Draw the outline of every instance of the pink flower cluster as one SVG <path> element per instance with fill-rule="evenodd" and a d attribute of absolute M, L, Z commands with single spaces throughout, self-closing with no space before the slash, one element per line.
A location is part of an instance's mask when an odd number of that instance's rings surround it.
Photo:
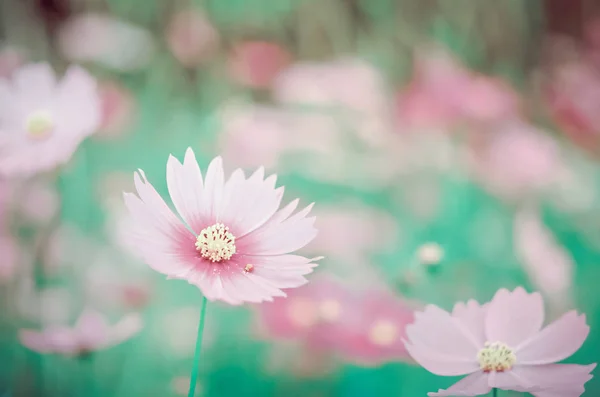
<path fill-rule="evenodd" d="M 308 285 L 290 292 L 287 299 L 277 299 L 271 303 L 266 303 L 258 307 L 261 333 L 267 338 L 303 340 L 312 352 L 327 352 L 339 354 L 344 360 L 361 365 L 377 365 L 393 361 L 403 361 L 410 359 L 402 341 L 405 337 L 405 326 L 413 320 L 413 312 L 407 302 L 391 293 L 376 289 L 358 292 L 332 279 L 322 278 L 314 280 Z"/>

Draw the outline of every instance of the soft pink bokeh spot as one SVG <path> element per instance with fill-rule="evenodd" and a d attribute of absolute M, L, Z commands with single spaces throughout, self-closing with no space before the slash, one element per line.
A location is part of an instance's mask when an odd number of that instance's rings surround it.
<path fill-rule="evenodd" d="M 5 47 L 0 50 L 0 78 L 7 78 L 25 62 L 25 57 L 22 52 L 14 48 L 10 47 Z"/>
<path fill-rule="evenodd" d="M 393 361 L 410 361 L 410 357 L 403 343 L 406 325 L 413 321 L 413 308 L 404 300 L 389 292 L 374 289 L 365 291 L 355 298 L 356 306 L 344 312 L 340 320 L 339 334 L 335 336 L 336 343 L 342 356 L 348 361 L 361 365 L 374 366 Z"/>
<path fill-rule="evenodd" d="M 166 40 L 170 50 L 173 55 L 183 66 L 191 68 L 198 66 L 211 57 L 217 48 L 219 40 L 219 35 L 217 30 L 213 26 L 205 14 L 197 10 L 190 9 L 177 12 L 172 16 L 167 29 L 166 36 Z"/>
<path fill-rule="evenodd" d="M 64 164 L 70 159 L 82 140 L 96 131 L 100 122 L 100 103 L 95 79 L 85 70 L 77 66 L 70 66 L 62 79 L 58 80 L 49 63 L 27 64 L 13 74 L 10 80 L 0 80 L 0 158 L 0 174 L 7 176 L 29 176 L 35 173 L 49 171 L 60 165 Z"/>
<path fill-rule="evenodd" d="M 487 123 L 499 121 L 505 118 L 512 118 L 518 111 L 517 96 L 508 85 L 497 79 L 476 74 L 466 69 L 448 54 L 440 51 L 423 54 L 416 61 L 414 78 L 407 89 L 399 94 L 397 110 L 400 124 L 408 128 L 435 128 L 452 127 L 465 122 L 480 122 Z"/>
<path fill-rule="evenodd" d="M 261 41 L 250 41 L 237 44 L 232 51 L 229 61 L 229 67 L 233 78 L 240 83 L 255 88 L 268 88 L 280 72 L 290 64 L 291 60 L 291 56 L 285 48 L 276 43 Z"/>
<path fill-rule="evenodd" d="M 284 187 L 276 188 L 276 175 L 266 176 L 262 167 L 247 178 L 242 170 L 237 168 L 226 181 L 220 156 L 211 161 L 203 177 L 191 147 L 186 152 L 183 164 L 171 155 L 167 164 L 167 183 L 171 200 L 185 224 L 174 214 L 146 178 L 142 170 L 134 174 L 134 181 L 138 196 L 132 193 L 124 193 L 124 200 L 133 221 L 133 231 L 128 238 L 138 247 L 138 253 L 150 267 L 172 279 L 182 279 L 198 287 L 210 301 L 221 300 L 233 305 L 251 302 L 272 301 L 274 297 L 287 295 L 282 289 L 298 287 L 308 282 L 304 276 L 312 272 L 318 258 L 311 259 L 293 254 L 315 238 L 318 230 L 313 227 L 315 218 L 308 216 L 312 208 L 312 204 L 295 213 L 299 199 L 280 209 Z M 207 252 L 215 252 L 219 255 L 212 257 L 198 250 L 198 234 L 229 248 L 215 250 L 207 243 L 202 243 Z M 214 237 L 218 233 L 210 230 L 220 230 L 219 235 L 228 237 Z"/>
<path fill-rule="evenodd" d="M 114 139 L 120 137 L 132 127 L 136 111 L 136 101 L 132 93 L 126 88 L 115 81 L 108 81 L 99 84 L 99 93 L 102 104 L 101 124 L 98 133 L 93 136 L 102 139 Z"/>
<path fill-rule="evenodd" d="M 523 122 L 509 122 L 495 129 L 487 132 L 480 146 L 475 148 L 471 166 L 474 177 L 484 185 L 488 190 L 504 199 L 513 200 L 531 196 L 548 188 L 555 182 L 563 166 L 558 144 L 549 134 Z"/>
<path fill-rule="evenodd" d="M 155 46 L 152 36 L 144 29 L 123 20 L 99 13 L 90 12 L 74 16 L 61 26 L 58 37 L 58 44 L 62 54 L 71 62 L 93 62 L 116 71 L 127 72 L 140 70 L 149 64 L 154 54 Z"/>
<path fill-rule="evenodd" d="M 141 317 L 137 314 L 131 314 L 124 317 L 114 325 L 110 325 L 102 314 L 88 308 L 81 315 L 73 327 L 55 326 L 50 326 L 41 331 L 37 331 L 24 329 L 19 332 L 19 338 L 22 344 L 30 349 L 40 353 L 73 356 L 99 351 L 119 344 L 131 338 L 141 330 L 143 325 Z"/>
<path fill-rule="evenodd" d="M 561 66 L 551 75 L 545 88 L 548 104 L 556 122 L 566 135 L 583 148 L 593 152 L 597 150 L 600 144 L 600 69 L 584 62 L 570 62 Z"/>
<path fill-rule="evenodd" d="M 411 356 L 428 371 L 441 376 L 469 375 L 448 389 L 429 394 L 429 396 L 472 396 L 488 394 L 493 388 L 532 393 L 535 397 L 578 396 L 584 392 L 584 384 L 592 378 L 591 372 L 597 365 L 555 364 L 573 355 L 583 344 L 589 333 L 585 316 L 570 311 L 543 329 L 544 315 L 544 303 L 539 293 L 527 293 L 522 287 L 511 291 L 500 289 L 488 304 L 482 305 L 473 300 L 455 305 L 451 314 L 433 305 L 427 305 L 423 311 L 415 312 L 415 322 L 406 328 L 407 339 L 405 345 Z M 484 371 L 478 357 L 480 352 L 485 352 L 486 342 L 502 344 L 514 354 L 514 362 L 502 371 Z"/>

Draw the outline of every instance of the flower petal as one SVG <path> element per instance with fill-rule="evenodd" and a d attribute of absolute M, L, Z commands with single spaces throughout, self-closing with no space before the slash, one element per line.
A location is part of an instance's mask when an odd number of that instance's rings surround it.
<path fill-rule="evenodd" d="M 413 345 L 405 341 L 404 344 L 407 351 L 416 362 L 428 371 L 434 374 L 442 376 L 454 376 L 470 374 L 479 371 L 480 367 L 475 359 L 469 360 L 449 356 L 421 345 Z"/>
<path fill-rule="evenodd" d="M 81 315 L 75 325 L 75 331 L 80 348 L 91 351 L 95 351 L 105 346 L 108 340 L 109 334 L 109 326 L 106 320 L 99 312 L 87 308 Z"/>
<path fill-rule="evenodd" d="M 519 287 L 511 292 L 505 289 L 500 289 L 495 295 L 489 305 L 486 318 L 486 332 L 487 340 L 493 342 L 498 341 L 514 347 L 536 334 L 541 329 L 544 319 L 544 314 L 543 301 L 541 295 L 537 293 L 528 294 L 523 288 Z"/>
<path fill-rule="evenodd" d="M 480 305 L 476 300 L 469 300 L 466 304 L 461 302 L 456 303 L 453 309 L 452 316 L 463 324 L 465 330 L 475 345 L 482 346 L 486 343 L 485 330 L 485 318 L 487 311 L 487 305 Z"/>
<path fill-rule="evenodd" d="M 464 378 L 445 390 L 441 389 L 436 392 L 431 392 L 427 395 L 431 397 L 444 396 L 477 396 L 486 394 L 490 392 L 491 388 L 488 384 L 487 375 L 481 371 L 479 371 Z"/>
<path fill-rule="evenodd" d="M 586 318 L 585 314 L 579 315 L 574 311 L 570 311 L 546 327 L 540 332 L 520 345 L 515 350 L 520 365 L 534 365 L 555 363 L 564 359 L 575 353 L 583 344 L 589 333 L 589 327 L 586 323 Z"/>
<path fill-rule="evenodd" d="M 111 327 L 107 345 L 104 347 L 109 347 L 117 345 L 131 338 L 135 335 L 140 332 L 143 327 L 143 321 L 141 315 L 138 313 L 134 313 L 127 315 Z"/>
<path fill-rule="evenodd" d="M 481 346 L 471 340 L 467 331 L 460 321 L 452 317 L 449 313 L 434 305 L 427 305 L 422 312 L 415 312 L 415 322 L 406 327 L 406 332 L 410 342 L 419 348 L 423 347 L 440 354 L 461 361 L 477 362 L 477 353 Z M 443 329 L 445 332 L 438 332 Z"/>
<path fill-rule="evenodd" d="M 172 155 L 168 158 L 166 176 L 169 194 L 178 213 L 192 230 L 197 234 L 212 221 L 208 217 L 208 213 L 207 208 L 203 206 L 203 201 L 202 197 L 204 189 L 202 175 L 194 153 L 192 149 L 188 148 L 186 152 L 183 165 Z"/>
<path fill-rule="evenodd" d="M 28 110 L 34 110 L 37 108 L 49 106 L 56 87 L 56 76 L 51 66 L 47 63 L 35 63 L 26 65 L 16 70 L 12 79 L 14 86 L 14 92 L 18 94 L 19 100 Z"/>
<path fill-rule="evenodd" d="M 135 183 L 139 198 L 129 192 L 124 194 L 125 203 L 133 219 L 131 240 L 134 246 L 138 247 L 139 253 L 149 266 L 161 273 L 169 275 L 181 274 L 192 269 L 197 258 L 195 248 L 195 236 L 185 228 L 146 179 L 141 169 L 139 174 L 135 173 Z"/>
<path fill-rule="evenodd" d="M 315 217 L 305 218 L 312 208 L 312 204 L 301 211 L 286 219 L 282 219 L 278 214 L 283 212 L 287 213 L 288 209 L 287 207 L 281 210 L 273 216 L 273 218 L 254 231 L 236 241 L 236 245 L 239 253 L 249 255 L 283 255 L 297 250 L 303 247 L 316 237 L 317 231 L 313 226 Z"/>
<path fill-rule="evenodd" d="M 25 346 L 30 349 L 42 353 L 49 353 L 51 350 L 47 340 L 46 335 L 42 332 L 35 331 L 31 330 L 19 330 L 19 336 L 20 342 Z"/>
<path fill-rule="evenodd" d="M 593 377 L 590 373 L 596 366 L 596 364 L 585 365 L 567 364 L 550 364 L 548 365 L 524 366 L 515 366 L 509 373 L 517 380 L 522 388 L 528 388 L 530 392 L 560 390 L 572 390 L 574 389 L 583 391 L 583 385 Z"/>
<path fill-rule="evenodd" d="M 206 175 L 204 188 L 202 195 L 201 208 L 205 208 L 207 218 L 216 223 L 220 216 L 223 209 L 224 174 L 222 160 L 220 156 L 213 159 L 209 164 Z"/>

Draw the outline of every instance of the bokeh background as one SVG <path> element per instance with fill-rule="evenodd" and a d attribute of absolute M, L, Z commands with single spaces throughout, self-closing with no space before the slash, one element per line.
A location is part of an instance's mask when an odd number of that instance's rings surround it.
<path fill-rule="evenodd" d="M 403 325 L 411 321 L 410 310 L 431 302 L 449 310 L 457 300 L 488 300 L 498 288 L 519 286 L 542 292 L 546 300 L 548 322 L 572 307 L 586 313 L 592 332 L 573 362 L 597 362 L 600 352 L 600 52 L 600 3 L 590 0 L 3 0 L 0 4 L 0 79 L 30 61 L 48 61 L 59 71 L 76 62 L 97 76 L 104 110 L 101 129 L 82 144 L 68 165 L 53 173 L 22 180 L 0 180 L 0 396 L 187 396 L 201 297 L 199 290 L 183 281 L 167 281 L 141 263 L 123 241 L 128 229 L 121 192 L 133 190 L 133 172 L 141 167 L 159 192 L 166 195 L 165 166 L 170 152 L 181 159 L 187 147 L 193 147 L 203 169 L 215 155 L 223 155 L 226 169 L 266 167 L 286 189 L 286 198 L 316 203 L 318 237 L 303 253 L 326 256 L 307 285 L 272 303 L 234 307 L 218 303 L 209 306 L 196 396 L 413 397 L 450 385 L 455 379 L 436 377 L 411 362 L 399 346 Z M 80 358 L 35 353 L 20 344 L 18 330 L 73 323 L 86 306 L 101 311 L 112 322 L 136 312 L 143 317 L 142 331 L 115 347 Z M 345 333 L 333 326 L 343 302 L 360 319 Z M 589 381 L 584 397 L 600 395 L 600 380 Z M 374 313 L 390 315 L 383 326 Z"/>

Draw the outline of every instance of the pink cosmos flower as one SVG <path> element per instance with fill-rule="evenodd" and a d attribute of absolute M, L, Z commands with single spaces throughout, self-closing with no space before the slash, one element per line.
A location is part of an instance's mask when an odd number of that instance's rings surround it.
<path fill-rule="evenodd" d="M 511 292 L 501 288 L 488 304 L 482 305 L 473 300 L 466 303 L 457 303 L 451 314 L 433 305 L 426 306 L 424 311 L 415 313 L 415 322 L 406 328 L 407 340 L 405 344 L 411 356 L 428 371 L 441 376 L 469 375 L 448 389 L 429 394 L 429 396 L 471 396 L 487 394 L 493 388 L 523 392 L 530 392 L 536 397 L 579 396 L 583 393 L 585 383 L 592 378 L 591 372 L 596 365 L 555 364 L 576 352 L 584 342 L 589 332 L 585 317 L 572 310 L 543 329 L 544 313 L 543 302 L 540 293 L 529 294 L 520 287 Z"/>
<path fill-rule="evenodd" d="M 28 64 L 16 71 L 10 81 L 0 79 L 0 175 L 26 175 L 49 170 L 68 161 L 82 140 L 95 131 L 99 125 L 100 115 L 100 104 L 96 89 L 96 82 L 85 70 L 76 66 L 70 66 L 62 80 L 58 81 L 49 64 Z"/>
<path fill-rule="evenodd" d="M 494 122 L 517 113 L 517 97 L 509 87 L 499 80 L 483 76 L 479 76 L 465 68 L 457 61 L 444 51 L 431 51 L 419 57 L 415 66 L 416 74 L 408 89 L 400 93 L 398 100 L 398 114 L 402 125 L 418 128 L 429 128 L 451 126 L 462 121 Z"/>
<path fill-rule="evenodd" d="M 270 86 L 272 82 L 278 75 L 291 61 L 291 55 L 282 47 L 275 43 L 257 41 L 241 43 L 234 48 L 230 61 L 230 69 L 233 76 L 239 82 L 248 86 L 259 88 L 265 88 Z"/>
<path fill-rule="evenodd" d="M 287 299 L 276 299 L 272 302 L 261 305 L 258 309 L 261 328 L 267 337 L 279 339 L 301 339 L 308 340 L 309 345 L 317 350 L 329 350 L 333 347 L 331 343 L 338 333 L 335 329 L 342 313 L 353 310 L 354 305 L 350 291 L 338 282 L 326 277 L 320 277 L 304 287 L 293 290 L 288 295 Z"/>
<path fill-rule="evenodd" d="M 489 134 L 481 147 L 476 149 L 474 161 L 471 165 L 476 178 L 489 190 L 500 197 L 512 200 L 544 191 L 554 183 L 562 167 L 562 160 L 557 142 L 543 131 L 521 121 L 505 123 Z"/>
<path fill-rule="evenodd" d="M 131 314 L 124 317 L 114 325 L 109 325 L 106 319 L 99 313 L 88 308 L 80 316 L 74 327 L 50 326 L 42 331 L 26 330 L 21 330 L 19 336 L 21 343 L 30 349 L 41 353 L 60 354 L 70 356 L 77 356 L 102 350 L 119 344 L 131 338 L 142 329 L 142 321 L 139 314 Z"/>
<path fill-rule="evenodd" d="M 413 321 L 413 309 L 403 300 L 388 292 L 377 290 L 363 292 L 360 298 L 356 300 L 357 304 L 354 310 L 347 310 L 340 320 L 342 331 L 336 336 L 338 348 L 345 359 L 363 365 L 379 365 L 386 362 L 400 360 L 404 361 L 410 358 L 404 344 L 406 325 Z"/>
<path fill-rule="evenodd" d="M 307 282 L 304 276 L 312 271 L 318 258 L 310 259 L 290 253 L 301 248 L 316 237 L 317 231 L 313 226 L 315 217 L 307 217 L 313 204 L 292 215 L 298 204 L 298 199 L 278 211 L 284 188 L 275 188 L 276 174 L 266 178 L 262 167 L 247 178 L 241 169 L 235 170 L 229 179 L 225 181 L 221 157 L 217 157 L 210 164 L 204 179 L 191 147 L 186 152 L 183 165 L 171 155 L 167 164 L 167 182 L 171 199 L 183 221 L 174 214 L 146 178 L 142 170 L 135 174 L 134 179 L 138 197 L 131 193 L 124 193 L 125 202 L 134 222 L 134 230 L 131 237 L 138 247 L 141 255 L 149 266 L 172 279 L 183 279 L 198 287 L 210 301 L 221 300 L 231 304 L 270 301 L 276 296 L 287 296 L 281 289 L 299 287 Z"/>

